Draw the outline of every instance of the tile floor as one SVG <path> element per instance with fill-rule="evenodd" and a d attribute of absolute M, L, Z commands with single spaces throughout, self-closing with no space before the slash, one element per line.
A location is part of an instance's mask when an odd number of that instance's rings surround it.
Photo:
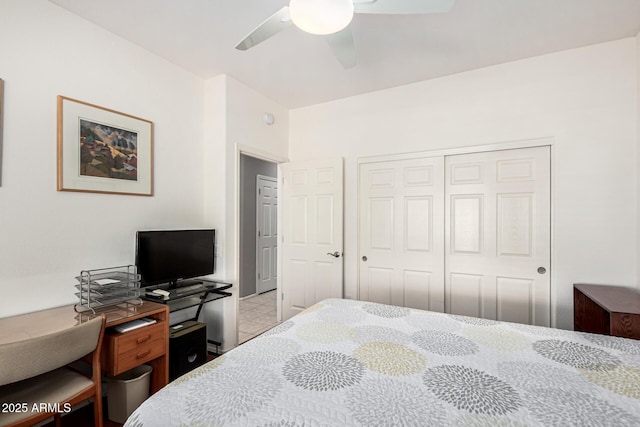
<path fill-rule="evenodd" d="M 278 324 L 276 310 L 276 289 L 265 293 L 247 298 L 239 301 L 239 319 L 238 323 L 239 335 L 239 343 L 242 343 L 262 333 Z"/>

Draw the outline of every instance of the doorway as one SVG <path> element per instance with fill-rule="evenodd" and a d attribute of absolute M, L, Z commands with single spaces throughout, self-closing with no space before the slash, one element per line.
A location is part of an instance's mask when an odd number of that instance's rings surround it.
<path fill-rule="evenodd" d="M 275 227 L 277 215 L 277 192 L 274 186 L 277 179 L 277 163 L 240 152 L 239 162 L 239 185 L 238 189 L 239 215 L 239 269 L 238 273 L 239 291 L 238 342 L 242 343 L 263 332 L 277 324 L 276 289 L 275 278 L 277 274 L 276 269 L 277 247 L 277 231 Z M 259 205 L 259 201 L 267 202 L 268 210 Z M 264 278 L 268 279 L 264 285 L 259 282 Z"/>

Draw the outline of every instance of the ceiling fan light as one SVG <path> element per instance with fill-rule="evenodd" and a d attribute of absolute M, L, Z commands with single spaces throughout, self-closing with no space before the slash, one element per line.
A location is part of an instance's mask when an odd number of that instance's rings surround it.
<path fill-rule="evenodd" d="M 291 19 L 297 27 L 306 32 L 319 35 L 333 34 L 345 28 L 351 22 L 354 12 L 354 5 L 352 0 L 291 0 L 289 6 Z"/>

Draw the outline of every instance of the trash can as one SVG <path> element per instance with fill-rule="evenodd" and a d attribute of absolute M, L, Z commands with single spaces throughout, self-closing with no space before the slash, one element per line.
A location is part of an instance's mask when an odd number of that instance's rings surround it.
<path fill-rule="evenodd" d="M 146 365 L 142 365 L 113 377 L 106 377 L 107 387 L 108 418 L 112 421 L 123 424 L 129 416 L 142 402 L 148 398 L 149 394 L 150 376 L 153 367 Z"/>

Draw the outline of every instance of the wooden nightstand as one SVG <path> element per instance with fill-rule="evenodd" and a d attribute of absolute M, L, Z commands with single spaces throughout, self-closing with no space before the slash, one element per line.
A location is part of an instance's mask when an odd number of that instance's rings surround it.
<path fill-rule="evenodd" d="M 640 339 L 640 293 L 632 288 L 600 285 L 574 284 L 574 330 L 629 338 Z"/>

